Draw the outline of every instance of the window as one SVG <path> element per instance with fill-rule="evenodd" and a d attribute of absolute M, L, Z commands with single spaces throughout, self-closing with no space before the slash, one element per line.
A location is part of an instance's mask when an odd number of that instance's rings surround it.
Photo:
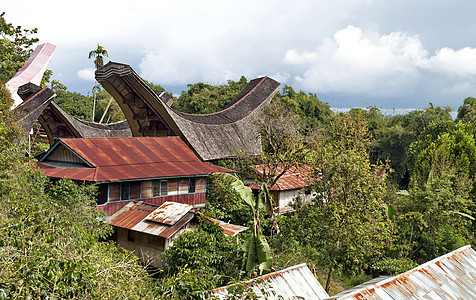
<path fill-rule="evenodd" d="M 134 242 L 135 238 L 134 233 L 135 232 L 131 230 L 127 230 L 127 240 L 131 242 Z"/>
<path fill-rule="evenodd" d="M 153 197 L 161 196 L 165 196 L 168 195 L 168 180 L 153 180 L 152 187 Z"/>
<path fill-rule="evenodd" d="M 125 182 L 120 184 L 120 200 L 130 200 L 130 184 L 129 182 Z"/>
<path fill-rule="evenodd" d="M 196 189 L 196 178 L 189 178 L 189 185 L 188 192 L 191 193 L 195 193 Z"/>

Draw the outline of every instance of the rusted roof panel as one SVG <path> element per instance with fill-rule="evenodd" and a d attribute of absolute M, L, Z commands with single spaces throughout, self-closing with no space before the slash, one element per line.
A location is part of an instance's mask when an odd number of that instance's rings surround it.
<path fill-rule="evenodd" d="M 298 189 L 302 188 L 309 185 L 309 180 L 308 176 L 311 168 L 307 165 L 302 165 L 298 167 L 292 167 L 283 174 L 278 180 L 275 185 L 270 188 L 270 190 L 275 190 L 280 191 Z M 264 172 L 269 173 L 269 169 L 265 166 L 261 165 L 259 166 L 254 166 L 257 173 L 264 174 Z M 260 184 L 251 184 L 249 188 L 256 189 L 260 189 Z M 283 171 L 282 167 L 278 167 L 276 171 L 278 174 Z"/>
<path fill-rule="evenodd" d="M 149 215 L 159 208 L 165 209 L 163 208 L 171 205 L 169 201 L 159 206 L 143 202 L 135 203 L 131 202 L 111 216 L 105 221 L 110 225 L 135 231 L 150 234 L 155 236 L 159 236 L 164 238 L 168 238 L 178 231 L 184 226 L 192 220 L 195 214 L 187 211 L 183 216 L 172 225 L 168 225 L 146 220 Z"/>
<path fill-rule="evenodd" d="M 94 166 L 112 166 L 172 162 L 199 162 L 200 160 L 188 146 L 178 136 L 170 136 L 168 137 L 148 137 L 104 138 L 88 138 L 90 139 L 80 138 L 61 139 L 59 140 Z"/>
<path fill-rule="evenodd" d="M 75 180 L 98 182 L 108 182 L 130 180 L 135 180 L 151 178 L 176 177 L 197 176 L 210 174 L 216 172 L 231 172 L 231 170 L 216 166 L 203 162 L 171 162 L 169 163 L 156 163 L 135 165 L 113 166 L 90 168 L 59 168 L 43 163 L 37 163 L 38 167 L 44 171 L 47 176 L 55 178 L 69 178 Z"/>
<path fill-rule="evenodd" d="M 261 276 L 244 283 L 249 286 L 259 299 L 310 299 L 321 300 L 327 298 L 328 295 L 314 276 L 305 263 L 299 265 L 293 266 L 283 270 Z M 232 286 L 225 286 L 213 290 L 213 293 L 220 299 L 225 299 L 229 293 L 228 289 Z"/>
<path fill-rule="evenodd" d="M 57 143 L 62 143 L 76 155 L 89 163 L 94 168 L 65 168 L 60 163 L 48 160 L 51 154 L 58 148 L 56 143 L 38 164 L 39 168 L 44 170 L 47 176 L 57 178 L 65 178 L 97 182 L 104 182 L 145 179 L 151 178 L 197 176 L 218 172 L 232 172 L 231 170 L 203 162 L 195 155 L 179 137 L 135 137 L 131 138 L 84 138 L 62 139 Z"/>
<path fill-rule="evenodd" d="M 145 220 L 168 225 L 173 225 L 176 223 L 186 214 L 194 207 L 188 204 L 173 202 L 165 202 L 158 208 L 148 215 Z"/>
<path fill-rule="evenodd" d="M 206 216 L 200 212 L 196 212 L 199 214 L 209 221 L 215 223 L 220 227 L 223 229 L 223 233 L 226 235 L 231 236 L 235 236 L 241 232 L 246 230 L 249 229 L 248 227 L 230 224 L 220 220 L 214 219 L 210 217 Z"/>
<path fill-rule="evenodd" d="M 357 299 L 362 300 L 369 299 L 387 299 L 391 300 L 396 299 L 476 299 L 476 251 L 473 250 L 470 245 L 468 245 L 430 261 L 402 274 L 381 280 L 373 280 L 333 296 L 327 299 Z"/>

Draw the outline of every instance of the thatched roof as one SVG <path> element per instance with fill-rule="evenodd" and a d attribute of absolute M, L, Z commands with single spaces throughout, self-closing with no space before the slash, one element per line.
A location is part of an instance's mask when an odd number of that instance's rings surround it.
<path fill-rule="evenodd" d="M 42 125 L 48 137 L 50 144 L 54 143 L 56 139 L 61 138 L 73 137 L 78 138 L 107 137 L 128 137 L 132 136 L 128 123 L 124 121 L 108 124 L 101 124 L 84 121 L 70 115 L 58 106 L 53 100 L 56 95 L 54 91 L 46 87 L 43 89 L 33 84 L 29 83 L 20 87 L 18 93 L 24 101 L 13 110 L 18 114 L 19 124 L 26 132 L 30 132 L 37 120 Z"/>
<path fill-rule="evenodd" d="M 216 113 L 204 115 L 195 115 L 183 113 L 169 107 L 170 95 L 164 93 L 157 95 L 135 72 L 130 66 L 123 64 L 110 62 L 96 71 L 96 78 L 102 85 L 116 100 L 123 111 L 130 125 L 133 136 L 151 136 L 178 135 L 204 160 L 213 160 L 236 156 L 236 151 L 245 151 L 250 154 L 259 154 L 261 150 L 261 141 L 258 133 L 253 124 L 252 120 L 263 105 L 267 104 L 278 91 L 280 83 L 268 77 L 253 79 L 244 90 L 223 110 Z"/>

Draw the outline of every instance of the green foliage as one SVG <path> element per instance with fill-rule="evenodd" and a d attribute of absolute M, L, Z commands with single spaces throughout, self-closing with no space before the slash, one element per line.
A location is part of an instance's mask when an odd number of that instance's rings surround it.
<path fill-rule="evenodd" d="M 96 69 L 98 69 L 103 66 L 104 62 L 104 57 L 108 57 L 108 53 L 106 49 L 102 46 L 98 44 L 96 49 L 89 52 L 88 58 L 90 59 L 94 58 L 94 64 Z"/>
<path fill-rule="evenodd" d="M 204 212 L 205 215 L 233 224 L 245 226 L 251 226 L 252 222 L 250 222 L 251 209 L 248 205 L 244 203 L 234 189 L 215 176 L 209 176 L 207 179 L 207 183 L 206 206 Z"/>
<path fill-rule="evenodd" d="M 274 101 L 277 101 L 288 110 L 300 116 L 303 126 L 308 127 L 318 127 L 324 124 L 327 125 L 334 115 L 328 104 L 320 101 L 316 94 L 311 93 L 307 94 L 303 91 L 295 92 L 292 87 L 285 85 L 284 84 L 283 91 L 276 96 Z"/>
<path fill-rule="evenodd" d="M 456 121 L 458 122 L 460 121 L 466 123 L 472 123 L 474 124 L 476 120 L 476 98 L 471 97 L 467 97 L 464 101 L 463 105 L 459 107 L 457 116 Z"/>
<path fill-rule="evenodd" d="M 342 114 L 337 116 L 332 123 L 330 140 L 326 146 L 316 149 L 313 168 L 314 188 L 320 195 L 314 202 L 301 206 L 292 217 L 294 223 L 292 228 L 286 228 L 287 235 L 305 245 L 310 245 L 319 250 L 329 270 L 326 288 L 328 290 L 333 271 L 338 268 L 349 274 L 360 271 L 368 267 L 368 262 L 383 254 L 385 242 L 390 239 L 389 222 L 384 219 L 382 210 L 384 196 L 386 191 L 385 174 L 377 174 L 386 166 L 381 165 L 371 166 L 369 158 L 370 135 L 368 131 L 367 123 L 361 114 Z"/>
<path fill-rule="evenodd" d="M 226 173 L 215 173 L 214 175 L 230 186 L 251 209 L 252 210 L 253 226 L 252 234 L 245 242 L 243 246 L 243 257 L 242 268 L 248 272 L 252 270 L 258 265 L 259 275 L 269 273 L 272 262 L 271 251 L 265 237 L 261 234 L 260 215 L 260 211 L 264 211 L 266 213 L 274 207 L 274 203 L 271 203 L 272 199 L 269 194 L 266 184 L 263 183 L 258 197 L 253 197 L 251 189 L 243 184 L 243 182 L 234 175 Z"/>
<path fill-rule="evenodd" d="M 471 228 L 471 220 L 463 215 L 470 214 L 474 207 L 470 197 L 470 192 L 472 188 L 472 182 L 466 174 L 459 172 L 451 165 L 436 165 L 424 183 L 413 184 L 407 195 L 403 195 L 396 201 L 395 206 L 398 213 L 397 221 L 398 227 L 397 236 L 398 242 L 402 247 L 400 256 L 409 258 L 417 262 L 421 263 L 459 248 L 475 238 Z"/>
<path fill-rule="evenodd" d="M 231 278 L 236 278 L 240 272 L 238 261 L 239 246 L 234 238 L 225 236 L 222 229 L 217 225 L 206 220 L 202 220 L 197 231 L 186 232 L 182 234 L 174 240 L 174 244 L 164 252 L 163 260 L 167 265 L 166 269 L 170 275 L 176 275 L 181 273 L 185 269 L 193 270 L 195 274 L 200 276 L 211 283 L 215 287 L 227 284 Z"/>
<path fill-rule="evenodd" d="M 413 164 L 413 183 L 423 185 L 428 177 L 431 171 L 446 170 L 447 167 L 454 168 L 472 178 L 476 172 L 476 148 L 473 127 L 468 124 L 460 123 L 455 123 L 451 121 L 444 121 L 446 122 L 433 123 L 424 131 L 418 141 L 411 145 L 410 151 L 411 155 L 409 159 Z"/>
<path fill-rule="evenodd" d="M 54 101 L 69 114 L 83 120 L 90 121 L 92 117 L 93 98 L 88 96 L 63 90 L 57 90 L 56 92 L 57 96 Z M 117 122 L 125 119 L 122 111 L 116 101 L 113 100 L 111 103 L 104 120 L 105 123 Z M 111 97 L 105 90 L 101 90 L 97 95 L 97 100 L 95 121 L 99 121 L 107 106 Z"/>
<path fill-rule="evenodd" d="M 16 73 L 23 65 L 27 61 L 33 50 L 30 48 L 39 40 L 36 38 L 32 38 L 31 36 L 37 33 L 38 29 L 24 29 L 20 26 L 15 26 L 4 19 L 5 12 L 0 13 L 0 82 L 5 82 L 15 75 Z"/>
<path fill-rule="evenodd" d="M 69 180 L 64 179 L 52 182 L 39 172 L 27 157 L 23 157 L 21 150 L 25 147 L 15 144 L 19 131 L 11 121 L 10 110 L 2 96 L 0 132 L 0 280 L 2 293 L 8 298 L 127 298 L 138 299 L 154 297 L 155 291 L 147 273 L 138 264 L 134 255 L 118 253 L 113 243 L 99 242 L 111 233 L 111 228 L 102 222 L 103 214 L 95 209 L 94 189 L 76 184 Z"/>
<path fill-rule="evenodd" d="M 205 114 L 214 113 L 224 109 L 226 105 L 230 103 L 244 88 L 248 82 L 246 78 L 242 76 L 239 81 L 235 81 L 229 80 L 227 84 L 216 86 L 204 83 L 191 84 L 187 85 L 188 89 L 187 92 L 183 91 L 178 99 L 173 103 L 172 107 L 183 112 L 194 114 Z"/>

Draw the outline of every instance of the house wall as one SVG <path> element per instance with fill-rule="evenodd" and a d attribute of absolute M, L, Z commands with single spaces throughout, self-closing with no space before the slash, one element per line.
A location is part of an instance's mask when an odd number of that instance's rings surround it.
<path fill-rule="evenodd" d="M 144 199 L 153 198 L 152 189 L 153 189 L 152 180 L 143 180 L 141 181 L 133 181 L 129 182 L 130 186 L 130 200 L 137 200 Z M 171 179 L 168 179 L 168 194 L 165 196 L 174 195 L 181 195 L 189 193 L 189 178 L 182 178 L 180 179 L 175 178 Z M 120 183 L 104 183 L 100 185 L 100 189 L 106 191 L 107 191 L 105 186 L 107 186 L 108 192 L 105 193 L 107 198 L 107 202 L 113 202 L 120 201 Z M 206 192 L 206 177 L 196 177 L 196 189 L 195 193 L 202 193 Z"/>
<path fill-rule="evenodd" d="M 167 201 L 190 204 L 191 205 L 199 205 L 205 203 L 206 193 L 202 192 L 203 193 L 196 193 L 179 195 L 175 195 L 159 197 L 144 199 L 140 200 L 151 204 L 160 205 Z M 114 202 L 109 202 L 102 205 L 97 205 L 96 209 L 103 211 L 107 215 L 105 216 L 110 216 L 130 202 L 131 201 L 116 201 Z"/>
<path fill-rule="evenodd" d="M 117 228 L 117 245 L 121 248 L 131 251 L 140 258 L 141 262 L 145 265 L 149 265 L 155 267 L 161 267 L 162 265 L 160 261 L 161 255 L 165 250 L 166 239 L 161 237 L 122 228 Z M 129 240 L 133 236 L 133 241 Z"/>

